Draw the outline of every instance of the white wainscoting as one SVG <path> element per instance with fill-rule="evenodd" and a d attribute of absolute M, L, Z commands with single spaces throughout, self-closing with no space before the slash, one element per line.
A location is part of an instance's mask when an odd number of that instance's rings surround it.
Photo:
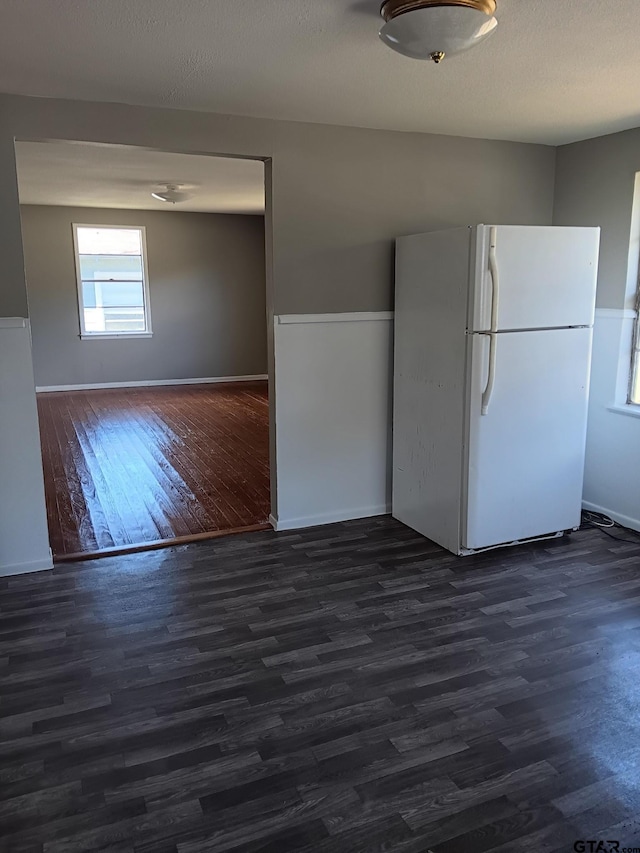
<path fill-rule="evenodd" d="M 202 384 L 212 384 L 234 382 L 249 382 L 267 380 L 267 373 L 258 375 L 250 375 L 215 377 L 192 378 L 182 379 L 150 380 L 119 382 L 95 383 L 70 385 L 36 386 L 36 392 L 41 393 L 64 391 L 89 390 L 142 387 L 168 386 Z"/>
<path fill-rule="evenodd" d="M 53 568 L 49 545 L 45 507 L 44 488 L 31 352 L 29 321 L 22 318 L 0 318 L 0 577 Z"/>
<path fill-rule="evenodd" d="M 391 477 L 390 460 L 393 314 L 388 312 L 371 313 L 315 315 L 281 315 L 275 317 L 276 416 L 278 516 L 270 521 L 280 531 L 390 513 Z"/>
<path fill-rule="evenodd" d="M 593 357 L 583 504 L 585 509 L 604 513 L 625 526 L 640 531 L 640 422 L 636 410 L 625 407 L 629 378 L 632 336 L 635 313 L 629 310 L 599 309 L 596 313 L 594 332 Z"/>

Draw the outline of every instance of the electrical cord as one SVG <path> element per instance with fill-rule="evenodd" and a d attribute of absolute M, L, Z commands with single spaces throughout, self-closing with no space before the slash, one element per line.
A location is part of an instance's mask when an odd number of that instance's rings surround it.
<path fill-rule="evenodd" d="M 612 529 L 618 529 L 636 536 L 635 532 L 618 524 L 611 518 L 603 514 L 586 510 L 582 512 L 582 527 L 588 527 L 594 529 L 598 529 L 604 534 L 617 541 L 636 545 L 640 544 L 640 535 L 633 539 L 615 535 L 609 531 Z"/>
<path fill-rule="evenodd" d="M 582 513 L 582 522 L 589 525 L 604 528 L 610 528 L 615 527 L 615 522 L 609 517 L 603 514 L 591 511 L 583 510 Z"/>

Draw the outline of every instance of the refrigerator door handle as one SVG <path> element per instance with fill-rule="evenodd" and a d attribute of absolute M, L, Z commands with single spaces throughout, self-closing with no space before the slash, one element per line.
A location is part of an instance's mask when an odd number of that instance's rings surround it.
<path fill-rule="evenodd" d="M 498 329 L 499 297 L 499 273 L 497 261 L 497 227 L 492 226 L 490 230 L 490 241 L 488 259 L 489 271 L 491 279 L 491 311 L 490 332 L 495 333 Z"/>
<path fill-rule="evenodd" d="M 490 230 L 489 265 L 492 287 L 491 322 L 489 338 L 490 338 L 489 367 L 487 384 L 482 396 L 481 415 L 487 415 L 495 383 L 496 354 L 499 300 L 499 275 L 496 252 L 497 238 L 497 227 L 492 226 Z"/>
<path fill-rule="evenodd" d="M 488 334 L 490 343 L 489 356 L 489 365 L 487 383 L 482 396 L 481 411 L 481 415 L 484 416 L 488 414 L 489 406 L 493 392 L 495 382 L 496 360 L 497 334 L 493 332 Z"/>

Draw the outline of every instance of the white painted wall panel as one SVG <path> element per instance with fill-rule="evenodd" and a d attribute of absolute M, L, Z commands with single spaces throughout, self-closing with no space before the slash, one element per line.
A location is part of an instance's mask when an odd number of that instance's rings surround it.
<path fill-rule="evenodd" d="M 592 372 L 585 472 L 584 507 L 611 515 L 616 521 L 640 531 L 640 418 L 624 414 L 624 402 L 628 380 L 634 317 L 632 311 L 612 310 L 597 310 L 594 332 Z M 620 411 L 612 411 L 611 406 L 620 406 Z"/>
<path fill-rule="evenodd" d="M 392 325 L 389 314 L 329 315 L 309 321 L 304 315 L 275 317 L 276 418 L 278 499 L 277 529 L 288 529 L 387 513 L 390 507 L 390 437 L 391 415 Z"/>
<path fill-rule="evenodd" d="M 0 323 L 0 576 L 52 568 L 45 511 L 43 478 L 28 320 L 17 318 L 1 318 Z"/>

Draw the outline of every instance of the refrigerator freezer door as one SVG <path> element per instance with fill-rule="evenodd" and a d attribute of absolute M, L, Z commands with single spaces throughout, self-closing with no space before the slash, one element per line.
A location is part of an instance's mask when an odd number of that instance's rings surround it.
<path fill-rule="evenodd" d="M 469 386 L 468 476 L 462 541 L 466 549 L 478 549 L 576 527 L 580 523 L 592 330 L 586 328 L 505 333 L 495 335 L 494 387 L 486 415 L 482 415 L 482 396 L 487 382 L 489 335 L 471 335 L 471 380 Z"/>
<path fill-rule="evenodd" d="M 600 229 L 595 228 L 533 227 L 515 226 L 479 226 L 478 234 L 476 284 L 473 302 L 471 328 L 475 331 L 490 330 L 492 306 L 497 298 L 496 329 L 501 330 L 529 329 L 593 325 L 594 317 Z M 491 246 L 494 241 L 495 267 L 493 277 L 490 268 Z"/>

